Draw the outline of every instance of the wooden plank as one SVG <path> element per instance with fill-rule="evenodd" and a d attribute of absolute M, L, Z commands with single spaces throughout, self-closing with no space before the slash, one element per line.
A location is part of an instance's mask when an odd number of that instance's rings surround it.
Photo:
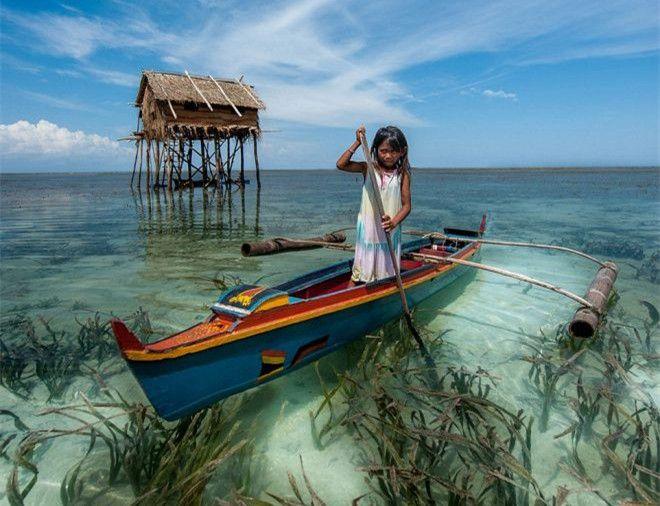
<path fill-rule="evenodd" d="M 235 112 L 239 117 L 243 116 L 234 104 L 230 99 L 224 90 L 216 80 L 210 75 L 209 74 L 209 78 L 213 81 L 220 91 L 223 96 L 231 106 Z"/>
<path fill-rule="evenodd" d="M 177 115 L 173 107 L 172 103 L 168 97 L 166 92 L 161 82 L 160 81 L 160 75 L 159 78 L 155 81 L 157 81 L 160 88 L 167 101 L 168 104 L 171 112 L 172 112 L 174 118 L 177 119 Z"/>
<path fill-rule="evenodd" d="M 235 79 L 236 83 L 238 83 L 241 87 L 250 97 L 256 104 L 259 108 L 264 107 L 264 104 L 258 100 L 257 99 L 250 91 L 239 79 Z"/>
<path fill-rule="evenodd" d="M 211 105 L 201 91 L 194 82 L 191 77 L 187 70 L 185 70 L 185 74 L 188 78 L 190 82 L 199 95 L 200 95 L 208 107 L 210 111 L 214 111 Z"/>

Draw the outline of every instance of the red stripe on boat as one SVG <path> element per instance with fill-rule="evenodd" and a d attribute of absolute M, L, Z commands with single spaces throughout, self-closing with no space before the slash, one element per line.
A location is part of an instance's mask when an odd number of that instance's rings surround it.
<path fill-rule="evenodd" d="M 130 329 L 120 320 L 116 318 L 113 318 L 110 323 L 118 345 L 123 355 L 125 351 L 139 351 L 144 349 L 145 347 Z"/>

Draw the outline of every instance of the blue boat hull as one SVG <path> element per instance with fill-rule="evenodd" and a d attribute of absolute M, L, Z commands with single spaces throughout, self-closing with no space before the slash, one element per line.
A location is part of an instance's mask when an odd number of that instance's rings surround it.
<path fill-rule="evenodd" d="M 132 371 L 159 415 L 168 420 L 174 420 L 195 412 L 233 394 L 255 387 L 311 362 L 375 330 L 401 315 L 401 301 L 398 292 L 385 297 L 266 332 L 250 337 L 172 359 L 149 361 L 128 361 Z M 410 308 L 447 287 L 467 272 L 470 268 L 459 265 L 427 281 L 408 288 L 406 292 Z M 273 373 L 263 376 L 262 352 L 266 349 L 283 350 L 285 358 L 281 368 Z M 313 342 L 324 343 L 321 347 L 301 358 L 295 356 L 301 349 Z"/>

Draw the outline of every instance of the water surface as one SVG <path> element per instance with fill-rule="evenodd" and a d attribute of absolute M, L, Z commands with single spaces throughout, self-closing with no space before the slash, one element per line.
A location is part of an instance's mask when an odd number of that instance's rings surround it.
<path fill-rule="evenodd" d="M 222 198 L 210 191 L 141 194 L 130 192 L 128 174 L 0 175 L 0 311 L 5 325 L 18 315 L 34 319 L 45 318 L 51 327 L 75 334 L 77 323 L 99 312 L 102 318 L 128 315 L 142 307 L 159 337 L 203 319 L 223 286 L 238 282 L 275 284 L 346 257 L 346 252 L 315 250 L 268 257 L 242 258 L 238 250 L 243 241 L 276 236 L 305 237 L 353 226 L 359 205 L 361 177 L 332 171 L 266 171 L 260 193 L 253 184 Z M 490 212 L 489 235 L 498 238 L 569 245 L 617 262 L 622 267 L 617 285 L 623 309 L 633 318 L 646 318 L 648 314 L 640 299 L 659 306 L 657 263 L 660 237 L 658 169 L 580 169 L 416 170 L 412 180 L 413 210 L 405 226 L 433 231 L 445 226 L 476 227 L 484 210 Z M 542 329 L 549 332 L 569 320 L 576 308 L 571 301 L 552 293 L 488 273 L 480 272 L 420 306 L 416 316 L 431 332 L 445 333 L 441 365 L 482 367 L 501 379 L 493 394 L 498 403 L 538 415 L 539 401 L 529 386 L 524 344 Z M 297 472 L 301 454 L 308 475 L 322 498 L 332 504 L 345 504 L 366 491 L 363 476 L 354 470 L 361 464 L 350 434 L 339 434 L 333 443 L 321 451 L 311 436 L 309 413 L 324 398 L 313 365 L 251 391 L 246 397 L 245 413 L 255 442 L 253 457 L 261 469 L 251 492 L 264 498 L 265 490 L 290 496 L 287 471 Z M 582 295 L 595 273 L 595 265 L 577 257 L 543 251 L 485 246 L 482 262 L 547 280 Z M 551 497 L 560 485 L 577 486 L 570 476 L 556 471 L 567 451 L 564 441 L 552 438 L 571 423 L 571 411 L 559 406 L 551 412 L 548 433 L 534 432 L 533 465 L 538 482 Z M 27 504 L 51 504 L 58 499 L 61 478 L 85 451 L 85 441 L 61 440 L 38 452 L 39 480 L 27 499 Z M 0 386 L 0 407 L 16 412 L 30 428 L 47 427 L 54 421 L 36 415 L 46 407 L 72 403 L 80 391 L 94 400 L 99 391 L 89 377 L 78 377 L 59 399 L 48 400 L 47 389 L 37 385 L 26 401 Z M 110 363 L 107 382 L 130 400 L 146 400 L 118 354 Z M 632 381 L 639 394 L 658 401 L 657 369 L 637 370 Z M 321 362 L 340 370 L 351 362 L 347 351 L 339 351 Z M 570 496 L 575 504 L 593 504 L 594 496 L 586 492 Z M 113 499 L 120 503 L 132 497 L 126 487 L 117 490 Z M 0 429 L 6 433 L 16 430 L 10 419 L 0 418 Z M 604 477 L 599 486 L 614 495 L 617 485 Z M 0 476 L 6 476 L 12 465 L 0 458 Z M 220 475 L 212 482 L 217 490 L 226 490 Z"/>

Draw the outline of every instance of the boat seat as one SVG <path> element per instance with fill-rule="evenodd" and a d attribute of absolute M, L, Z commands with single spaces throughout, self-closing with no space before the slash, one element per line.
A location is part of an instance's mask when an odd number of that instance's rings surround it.
<path fill-rule="evenodd" d="M 218 297 L 216 303 L 211 306 L 212 311 L 217 314 L 229 314 L 240 317 L 244 317 L 254 312 L 263 311 L 277 307 L 287 305 L 301 301 L 302 299 L 290 296 L 287 292 L 268 287 L 256 285 L 240 285 L 226 291 Z"/>

